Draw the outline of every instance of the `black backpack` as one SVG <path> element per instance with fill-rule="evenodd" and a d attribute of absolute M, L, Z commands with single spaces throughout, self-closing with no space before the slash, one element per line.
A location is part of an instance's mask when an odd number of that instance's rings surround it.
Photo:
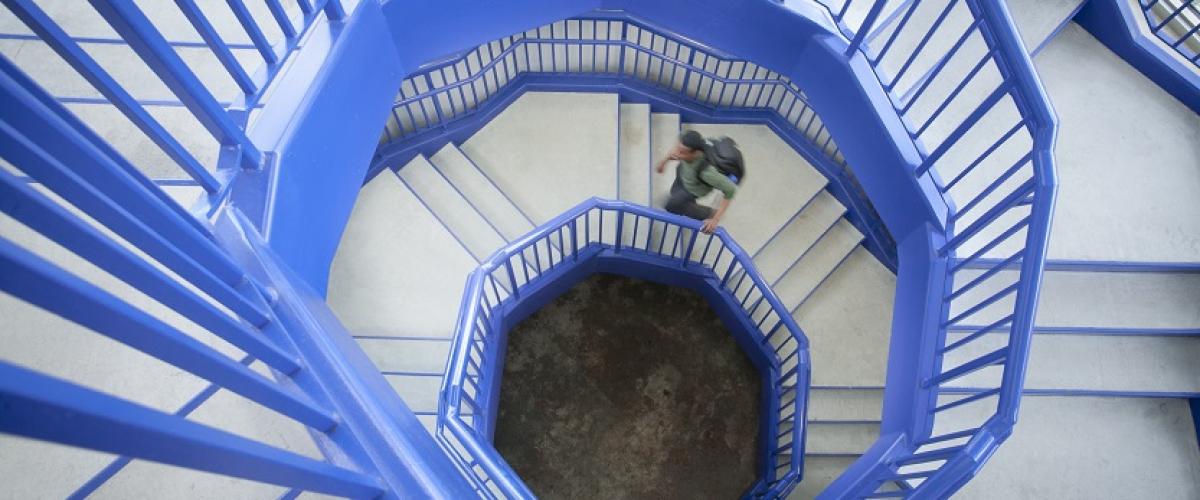
<path fill-rule="evenodd" d="M 736 184 L 740 184 L 745 179 L 745 169 L 743 156 L 734 140 L 728 137 L 723 136 L 715 139 L 706 140 L 704 150 L 705 155 L 709 163 L 716 167 L 720 172 Z"/>

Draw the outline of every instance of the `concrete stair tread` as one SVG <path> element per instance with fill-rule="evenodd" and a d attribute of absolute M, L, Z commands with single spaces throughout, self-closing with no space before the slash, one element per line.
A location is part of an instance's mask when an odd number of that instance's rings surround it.
<path fill-rule="evenodd" d="M 676 143 L 681 130 L 681 118 L 679 114 L 669 113 L 651 113 L 651 123 L 650 127 L 651 141 L 651 169 L 655 168 L 658 162 L 663 160 Z M 674 171 L 664 171 L 664 174 L 656 174 L 651 177 L 651 206 L 657 208 L 664 207 L 669 195 L 670 186 L 674 179 Z"/>
<path fill-rule="evenodd" d="M 957 494 L 963 498 L 1001 499 L 1022 498 L 1144 498 L 1148 492 L 1161 499 L 1186 499 L 1200 497 L 1200 449 L 1196 445 L 1196 435 L 1186 399 L 1027 396 L 1022 400 L 1020 417 L 1013 435 L 1004 443 L 981 471 Z M 949 426 L 934 430 L 957 428 L 953 418 L 937 424 Z M 977 408 L 971 417 L 982 418 L 986 410 Z"/>
<path fill-rule="evenodd" d="M 813 385 L 883 387 L 885 379 L 895 291 L 896 277 L 864 248 L 858 245 L 846 259 L 795 313 L 794 318 L 809 338 L 811 355 L 813 359 Z"/>
<path fill-rule="evenodd" d="M 796 215 L 782 227 L 754 257 L 754 262 L 762 277 L 769 282 L 774 282 L 785 272 L 797 256 L 801 255 L 815 243 L 824 231 L 835 223 L 847 211 L 829 191 L 821 190 Z"/>
<path fill-rule="evenodd" d="M 814 388 L 809 392 L 808 411 L 808 420 L 813 421 L 878 421 L 881 417 L 883 398 L 883 391 L 879 389 L 834 389 Z"/>
<path fill-rule="evenodd" d="M 515 205 L 507 198 L 459 148 L 452 144 L 448 144 L 430 158 L 430 163 L 452 183 L 454 187 L 473 203 L 502 234 L 506 240 L 510 241 L 520 237 L 529 232 L 534 227 Z"/>
<path fill-rule="evenodd" d="M 1034 59 L 1040 76 L 1060 121 L 1056 151 L 1059 187 L 1048 257 L 1058 259 L 1148 262 L 1192 262 L 1200 260 L 1200 178 L 1200 140 L 1200 122 L 1195 113 L 1098 42 L 1080 26 L 1071 23 Z"/>
<path fill-rule="evenodd" d="M 466 198 L 461 194 L 422 156 L 418 156 L 398 171 L 399 177 L 404 183 L 448 230 L 460 240 L 477 261 L 481 261 L 493 252 L 504 245 L 505 241 L 500 235 Z"/>
<path fill-rule="evenodd" d="M 348 330 L 355 333 L 388 336 L 449 337 L 452 333 L 466 276 L 477 264 L 446 229 L 392 173 L 384 172 L 362 188 L 331 267 L 328 302 Z"/>
<path fill-rule="evenodd" d="M 443 373 L 452 343 L 448 340 L 420 339 L 406 339 L 361 338 L 357 339 L 359 345 L 380 371 L 386 372 L 429 375 Z"/>
<path fill-rule="evenodd" d="M 772 287 L 785 306 L 795 310 L 821 283 L 858 245 L 863 236 L 847 220 L 841 219 L 836 223 L 803 255 L 799 259 Z"/>
<path fill-rule="evenodd" d="M 687 123 L 683 129 L 697 131 L 706 137 L 729 136 L 737 142 L 745 160 L 747 173 L 731 206 L 721 222 L 747 252 L 754 253 L 803 206 L 808 199 L 827 184 L 827 179 L 765 125 L 713 124 Z M 669 165 L 663 181 L 669 182 L 674 180 L 673 165 Z"/>
<path fill-rule="evenodd" d="M 1007 5 L 1027 50 L 1032 53 L 1049 39 L 1057 28 L 1066 22 L 1086 0 L 1008 0 Z"/>
<path fill-rule="evenodd" d="M 542 223 L 593 196 L 616 198 L 617 171 L 618 105 L 616 94 L 530 92 L 523 95 L 460 146 L 461 150 L 478 166 L 536 223 Z"/>
<path fill-rule="evenodd" d="M 1154 393 L 1200 393 L 1200 369 L 1196 366 L 1200 356 L 1200 338 L 1192 337 L 1056 335 L 1036 335 L 1033 340 L 1024 387 L 1031 389 L 1059 389 Z M 1007 345 L 1007 336 L 1002 334 L 987 334 L 947 353 L 943 365 L 948 369 Z M 1003 367 L 993 366 L 946 383 L 954 387 L 996 387 Z M 966 334 L 950 333 L 947 342 L 955 342 Z"/>
<path fill-rule="evenodd" d="M 1044 276 L 1036 322 L 1037 326 L 1056 327 L 1164 328 L 1200 329 L 1200 273 L 1067 271 L 1046 271 Z M 1003 289 L 1017 280 L 1018 270 L 1001 270 L 955 300 L 950 314 L 956 315 Z M 961 324 L 981 326 L 986 325 L 1011 313 L 1012 297 L 1007 297 L 981 311 L 963 319 Z M 954 278 L 955 289 L 965 286 L 987 271 L 982 269 L 960 270 Z"/>
<path fill-rule="evenodd" d="M 384 373 L 384 377 L 411 410 L 417 413 L 436 413 L 438 409 L 438 401 L 443 376 L 397 375 Z"/>
<path fill-rule="evenodd" d="M 619 199 L 639 204 L 648 204 L 650 195 L 650 178 L 652 174 L 651 147 L 651 120 L 650 106 L 645 104 L 620 103 L 619 160 L 620 164 L 619 181 Z"/>
<path fill-rule="evenodd" d="M 879 423 L 815 422 L 809 422 L 805 447 L 806 454 L 863 454 L 875 441 L 879 435 Z"/>
<path fill-rule="evenodd" d="M 847 468 L 858 458 L 856 457 L 824 456 L 806 456 L 804 463 L 805 469 L 803 479 L 788 496 L 788 500 L 809 500 L 814 498 L 819 494 L 840 475 Z"/>

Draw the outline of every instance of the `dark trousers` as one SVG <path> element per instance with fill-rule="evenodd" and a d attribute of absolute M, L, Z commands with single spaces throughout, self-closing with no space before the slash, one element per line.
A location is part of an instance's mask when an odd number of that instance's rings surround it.
<path fill-rule="evenodd" d="M 683 187 L 679 179 L 676 178 L 670 189 L 670 195 L 665 207 L 667 211 L 675 214 L 682 215 L 699 220 L 705 220 L 711 218 L 714 212 L 712 208 L 697 203 L 697 198 Z"/>

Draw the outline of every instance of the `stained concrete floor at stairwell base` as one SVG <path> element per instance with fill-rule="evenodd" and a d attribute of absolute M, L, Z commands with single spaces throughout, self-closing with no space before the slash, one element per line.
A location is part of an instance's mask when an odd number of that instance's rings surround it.
<path fill-rule="evenodd" d="M 760 387 L 758 373 L 703 298 L 691 291 L 601 273 L 583 281 L 510 331 L 495 438 L 495 447 L 540 498 L 737 498 L 755 481 Z"/>

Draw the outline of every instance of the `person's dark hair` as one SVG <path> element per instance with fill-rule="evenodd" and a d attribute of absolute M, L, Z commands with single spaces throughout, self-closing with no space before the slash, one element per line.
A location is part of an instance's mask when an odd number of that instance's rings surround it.
<path fill-rule="evenodd" d="M 705 145 L 705 141 L 702 135 L 695 131 L 687 131 L 680 135 L 680 143 L 684 146 L 692 150 L 702 150 Z"/>

